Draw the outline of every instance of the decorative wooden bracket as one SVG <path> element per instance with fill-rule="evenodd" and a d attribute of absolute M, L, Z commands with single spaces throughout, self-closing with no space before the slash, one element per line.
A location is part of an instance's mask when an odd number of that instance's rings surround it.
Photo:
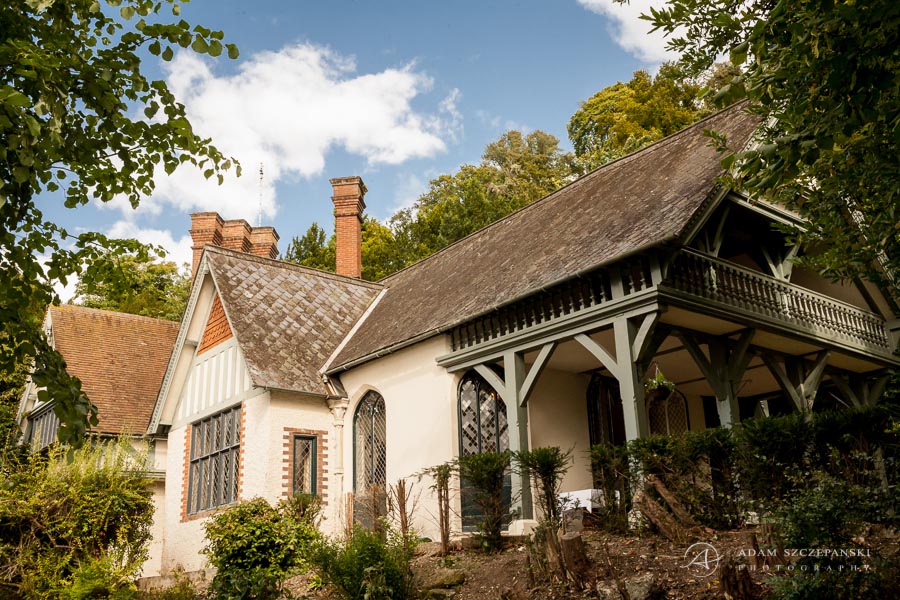
<path fill-rule="evenodd" d="M 748 329 L 740 332 L 737 342 L 732 346 L 727 337 L 711 337 L 703 339 L 690 332 L 680 331 L 676 333 L 713 390 L 717 400 L 717 407 L 721 424 L 726 427 L 741 420 L 735 386 L 742 378 L 754 354 L 750 346 L 756 330 Z M 706 343 L 709 351 L 709 358 L 700 347 L 701 343 Z"/>
<path fill-rule="evenodd" d="M 873 376 L 850 374 L 840 374 L 829 372 L 830 377 L 847 401 L 856 407 L 872 406 L 876 404 L 880 398 L 889 379 L 889 373 L 880 373 Z"/>
<path fill-rule="evenodd" d="M 771 353 L 762 353 L 763 360 L 783 391 L 789 396 L 798 411 L 810 418 L 810 416 L 817 391 L 822 380 L 830 353 L 828 350 L 823 350 L 816 355 L 811 365 L 801 358 L 785 358 L 783 367 Z"/>

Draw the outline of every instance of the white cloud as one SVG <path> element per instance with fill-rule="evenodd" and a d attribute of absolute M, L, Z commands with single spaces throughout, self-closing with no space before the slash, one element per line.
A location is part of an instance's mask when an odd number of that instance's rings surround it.
<path fill-rule="evenodd" d="M 164 260 L 174 262 L 180 267 L 185 263 L 190 264 L 192 260 L 192 241 L 189 234 L 175 239 L 169 231 L 157 229 L 139 227 L 132 221 L 123 220 L 115 223 L 107 233 L 108 237 L 119 239 L 133 238 L 143 243 L 160 246 L 166 250 L 167 254 Z"/>
<path fill-rule="evenodd" d="M 644 62 L 656 65 L 668 60 L 674 60 L 678 58 L 677 54 L 666 49 L 666 39 L 661 31 L 650 33 L 651 23 L 640 18 L 640 14 L 648 14 L 651 6 L 657 8 L 665 4 L 663 0 L 631 0 L 623 5 L 610 0 L 578 0 L 578 3 L 588 10 L 606 17 L 610 20 L 610 33 L 617 44 L 627 52 Z"/>
<path fill-rule="evenodd" d="M 227 218 L 244 218 L 255 225 L 260 204 L 265 218 L 272 219 L 277 211 L 274 185 L 283 178 L 316 176 L 323 172 L 328 151 L 339 147 L 366 158 L 369 164 L 398 164 L 412 158 L 429 157 L 446 150 L 446 140 L 454 140 L 461 127 L 461 116 L 456 108 L 459 92 L 454 90 L 429 113 L 412 109 L 412 100 L 430 90 L 433 81 L 412 64 L 375 73 L 357 73 L 354 61 L 324 47 L 299 43 L 274 52 L 260 52 L 242 64 L 235 75 L 217 76 L 206 61 L 184 51 L 166 66 L 169 87 L 185 107 L 196 133 L 212 138 L 219 149 L 242 162 L 243 178 L 228 174 L 222 187 L 204 179 L 198 170 L 184 166 L 168 177 L 159 169 L 154 197 L 142 203 L 139 211 L 158 215 L 167 205 L 184 213 L 196 210 L 217 210 Z M 264 164 L 264 181 L 261 188 L 258 173 L 260 163 Z M 113 206 L 132 212 L 127 203 L 119 202 Z"/>

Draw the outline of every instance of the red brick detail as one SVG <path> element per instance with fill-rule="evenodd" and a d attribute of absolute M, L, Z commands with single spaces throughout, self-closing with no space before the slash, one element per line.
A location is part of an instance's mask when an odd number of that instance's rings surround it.
<path fill-rule="evenodd" d="M 188 425 L 185 430 L 185 441 L 184 446 L 183 469 L 182 491 L 181 506 L 181 522 L 185 522 L 196 516 L 194 515 L 189 516 L 187 511 L 189 488 L 189 479 L 191 448 L 192 426 Z"/>
<path fill-rule="evenodd" d="M 279 236 L 273 227 L 256 227 L 251 229 L 250 238 L 251 246 L 250 253 L 255 255 L 274 259 L 278 257 L 278 244 Z"/>
<path fill-rule="evenodd" d="M 233 333 L 228 323 L 220 298 L 217 294 L 214 298 L 208 319 L 197 352 L 200 354 L 233 337 Z"/>
<path fill-rule="evenodd" d="M 328 461 L 327 444 L 328 436 L 326 431 L 295 428 L 284 428 L 283 437 L 283 462 L 282 475 L 283 487 L 282 496 L 286 498 L 292 496 L 292 467 L 294 462 L 293 449 L 293 435 L 302 435 L 316 438 L 316 484 L 317 494 L 322 500 L 323 504 L 327 504 Z"/>
<path fill-rule="evenodd" d="M 192 276 L 195 275 L 202 255 L 203 248 L 208 244 L 220 246 L 222 243 L 222 230 L 224 222 L 217 212 L 191 213 L 191 228 L 189 232 L 192 238 L 193 243 Z"/>
<path fill-rule="evenodd" d="M 244 498 L 243 487 L 246 444 L 246 424 L 247 420 L 246 415 L 246 403 L 242 403 L 241 408 L 240 437 L 238 475 L 238 489 L 237 500 L 239 501 Z"/>
<path fill-rule="evenodd" d="M 222 228 L 222 246 L 227 249 L 245 253 L 250 253 L 251 243 L 250 237 L 252 229 L 248 223 L 242 219 L 225 221 Z"/>
<path fill-rule="evenodd" d="M 361 277 L 361 225 L 365 207 L 364 196 L 366 192 L 365 184 L 359 176 L 330 179 L 333 189 L 332 199 L 334 206 L 336 245 L 336 270 L 338 274 L 357 278 Z"/>

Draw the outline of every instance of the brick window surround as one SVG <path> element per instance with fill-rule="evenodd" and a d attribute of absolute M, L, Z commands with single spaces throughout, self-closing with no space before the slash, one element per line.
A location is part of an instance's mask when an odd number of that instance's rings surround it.
<path fill-rule="evenodd" d="M 327 441 L 327 432 L 319 430 L 313 430 L 297 428 L 283 428 L 283 456 L 282 479 L 283 483 L 282 496 L 286 498 L 293 496 L 293 488 L 294 442 L 295 435 L 314 438 L 316 451 L 315 462 L 316 467 L 315 480 L 316 493 L 324 503 L 327 495 L 327 470 L 328 464 Z"/>

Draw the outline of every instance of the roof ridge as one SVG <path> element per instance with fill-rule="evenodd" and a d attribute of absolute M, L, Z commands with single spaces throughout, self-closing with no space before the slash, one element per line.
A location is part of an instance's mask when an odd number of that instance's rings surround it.
<path fill-rule="evenodd" d="M 337 281 L 344 283 L 353 284 L 369 288 L 375 290 L 379 290 L 385 288 L 382 284 L 339 274 L 299 264 L 289 261 L 269 258 L 247 253 L 209 244 L 204 247 L 204 251 L 210 251 L 219 254 L 229 255 L 233 257 L 274 266 L 303 272 L 307 274 Z"/>
<path fill-rule="evenodd" d="M 84 306 L 79 304 L 65 303 L 67 304 L 53 305 L 49 306 L 51 310 L 71 310 L 106 314 L 110 316 L 118 316 L 138 320 L 146 320 L 179 326 L 180 322 L 161 318 L 135 314 L 122 311 L 116 311 L 108 309 L 102 309 Z"/>
<path fill-rule="evenodd" d="M 737 110 L 743 105 L 747 105 L 749 101 L 740 101 L 704 117 L 673 134 L 664 137 L 626 155 L 599 166 L 588 173 L 506 215 L 459 239 L 431 254 L 378 281 L 386 284 L 393 278 L 407 270 L 420 265 L 471 238 L 482 234 L 486 231 L 531 208 L 544 203 L 570 187 L 583 184 L 596 177 L 598 173 L 614 165 L 630 161 L 639 155 L 650 152 L 673 142 L 710 120 L 732 111 Z"/>

